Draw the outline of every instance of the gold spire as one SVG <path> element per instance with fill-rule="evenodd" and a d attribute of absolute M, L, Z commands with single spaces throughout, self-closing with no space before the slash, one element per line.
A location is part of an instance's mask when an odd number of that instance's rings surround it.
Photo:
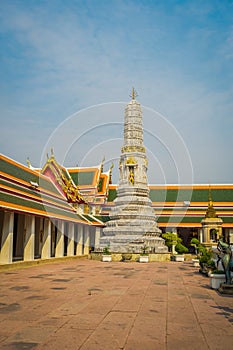
<path fill-rule="evenodd" d="M 30 160 L 28 156 L 27 159 L 27 165 L 29 169 L 31 166 Z"/>
<path fill-rule="evenodd" d="M 130 95 L 130 96 L 134 101 L 138 95 L 135 89 L 134 88 L 133 86 L 132 91 Z"/>
<path fill-rule="evenodd" d="M 113 168 L 114 168 L 114 164 L 113 162 L 110 168 L 111 173 Z"/>
<path fill-rule="evenodd" d="M 100 166 L 101 172 L 102 174 L 103 171 L 105 159 L 105 157 L 104 155 Z"/>
<path fill-rule="evenodd" d="M 211 188 L 209 184 L 209 188 L 208 203 L 208 207 L 205 217 L 208 218 L 217 218 L 218 216 L 215 209 L 213 205 L 212 195 L 211 192 Z"/>
<path fill-rule="evenodd" d="M 213 203 L 212 198 L 211 188 L 209 184 L 209 191 L 208 200 L 209 204 L 208 202 L 208 207 L 213 207 Z"/>
<path fill-rule="evenodd" d="M 112 164 L 109 171 L 109 184 L 112 184 L 112 170 L 114 166 L 114 163 L 112 163 Z"/>

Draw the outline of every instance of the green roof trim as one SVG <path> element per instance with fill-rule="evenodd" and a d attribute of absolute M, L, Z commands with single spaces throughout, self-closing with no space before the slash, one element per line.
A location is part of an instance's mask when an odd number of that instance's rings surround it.
<path fill-rule="evenodd" d="M 91 222 L 95 222 L 96 221 L 95 218 L 87 214 L 82 214 L 82 216 L 86 219 Z"/>
<path fill-rule="evenodd" d="M 233 222 L 233 216 L 224 217 L 220 216 L 222 217 L 218 216 L 223 220 L 223 223 L 227 223 L 225 224 L 230 223 L 232 224 Z"/>
<path fill-rule="evenodd" d="M 65 217 L 70 220 L 71 219 L 72 219 L 77 222 L 77 218 L 80 218 L 76 213 L 72 212 L 70 206 L 69 208 L 67 203 L 67 209 L 61 209 L 57 207 L 55 207 L 51 205 L 44 204 L 27 199 L 18 197 L 5 193 L 1 193 L 1 200 L 8 203 L 10 207 L 10 204 L 14 204 L 22 207 L 22 209 L 25 208 L 25 210 L 29 210 L 27 208 L 38 210 L 43 212 L 41 213 L 49 217 L 48 212 L 54 215 L 54 216 L 59 215 L 61 215 Z"/>
<path fill-rule="evenodd" d="M 213 202 L 232 202 L 233 200 L 233 189 L 226 189 L 223 188 L 219 189 L 211 189 L 211 194 Z M 209 195 L 209 190 L 207 189 L 194 189 L 193 192 L 192 196 L 191 201 L 195 202 L 208 201 Z"/>
<path fill-rule="evenodd" d="M 199 202 L 207 202 L 209 197 L 209 189 L 197 189 L 150 189 L 150 199 L 154 202 L 178 202 L 182 201 Z M 233 202 L 233 189 L 226 189 L 222 188 L 220 189 L 212 189 L 211 191 L 213 202 Z"/>
<path fill-rule="evenodd" d="M 95 174 L 95 171 L 90 171 L 82 172 L 78 171 L 76 172 L 70 172 L 70 175 L 75 184 L 79 186 L 88 185 L 92 185 L 93 183 L 94 178 Z"/>
<path fill-rule="evenodd" d="M 150 189 L 149 195 L 152 202 L 159 202 L 172 201 L 176 201 L 177 196 L 178 192 L 177 190 L 170 190 L 173 192 L 171 192 L 166 189 Z M 187 200 L 187 199 L 188 198 L 184 199 Z"/>
<path fill-rule="evenodd" d="M 45 193 L 42 193 L 41 195 L 40 191 L 27 188 L 23 186 L 6 181 L 7 180 L 0 179 L 0 184 L 6 185 L 7 186 L 13 190 L 19 190 L 25 193 L 25 196 L 29 195 L 28 196 L 30 197 L 32 195 L 38 198 L 36 199 L 32 198 L 31 200 L 37 200 L 41 201 L 41 199 L 44 201 L 49 201 L 54 203 L 54 205 L 63 205 L 61 206 L 67 205 L 67 202 L 64 197 L 63 199 L 60 194 L 60 199 L 56 197 L 51 196 Z M 20 194 L 16 193 L 16 196 L 23 196 L 24 194 Z"/>
<path fill-rule="evenodd" d="M 100 178 L 98 186 L 98 192 L 102 192 L 103 190 L 103 185 L 104 181 L 103 180 L 105 179 L 101 178 Z"/>
<path fill-rule="evenodd" d="M 31 172 L 29 169 L 24 169 L 18 166 L 9 162 L 4 159 L 0 159 L 0 167 L 1 171 L 20 180 L 26 181 L 26 182 L 30 183 L 31 181 L 34 182 L 38 183 L 39 186 L 46 190 L 51 192 L 55 195 L 60 197 L 61 195 L 59 191 L 58 190 L 48 178 L 48 180 L 42 176 L 36 173 Z M 12 183 L 11 181 L 11 185 L 12 187 Z"/>
<path fill-rule="evenodd" d="M 99 220 L 103 222 L 104 223 L 109 221 L 110 219 L 110 217 L 109 216 L 101 215 L 97 216 L 99 215 L 94 216 Z"/>
<path fill-rule="evenodd" d="M 201 223 L 201 220 L 205 217 L 187 216 L 181 217 L 171 215 L 173 216 L 159 216 L 157 221 L 159 226 L 159 223 Z M 223 220 L 223 223 L 233 223 L 233 216 L 231 217 L 222 217 L 218 216 Z"/>
<path fill-rule="evenodd" d="M 94 221 L 95 223 L 98 222 L 101 226 L 101 224 L 103 225 L 104 223 L 102 219 L 101 220 L 101 216 L 96 215 L 82 214 L 83 217 L 89 221 L 93 223 Z"/>
<path fill-rule="evenodd" d="M 195 202 L 208 202 L 209 194 L 209 189 L 194 189 L 196 188 L 190 189 L 191 188 L 183 189 L 155 189 L 151 188 L 149 194 L 150 198 L 152 202 L 156 203 L 157 202 L 182 202 L 186 201 Z M 211 189 L 211 191 L 213 202 L 233 202 L 233 189 L 225 189 L 224 187 L 219 189 Z M 113 202 L 117 195 L 116 189 L 109 189 L 108 202 Z"/>
<path fill-rule="evenodd" d="M 189 223 L 191 222 L 196 223 L 200 223 L 202 219 L 203 218 L 197 217 L 191 217 L 183 216 L 185 217 L 173 216 L 160 216 L 157 221 L 159 223 Z"/>
<path fill-rule="evenodd" d="M 9 162 L 4 159 L 0 159 L 0 167 L 1 171 L 12 176 L 23 180 L 28 182 L 32 181 L 34 182 L 38 182 L 38 179 L 39 175 L 35 174 L 34 174 L 30 171 L 25 170 L 27 169 L 23 169 L 20 167 L 16 165 L 18 164 L 13 164 Z"/>
<path fill-rule="evenodd" d="M 109 189 L 108 197 L 107 201 L 110 202 L 112 202 L 117 196 L 117 190 L 115 189 Z"/>

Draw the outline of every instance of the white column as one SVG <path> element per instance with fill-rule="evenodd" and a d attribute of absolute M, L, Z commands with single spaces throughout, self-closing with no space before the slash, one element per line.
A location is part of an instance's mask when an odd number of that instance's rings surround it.
<path fill-rule="evenodd" d="M 210 241 L 209 230 L 209 226 L 207 225 L 206 224 L 203 228 L 203 243 L 209 243 Z"/>
<path fill-rule="evenodd" d="M 12 212 L 4 212 L 3 223 L 2 234 L 2 238 L 0 244 L 1 244 L 0 255 L 0 263 L 3 264 L 12 263 L 13 251 L 13 235 L 14 217 L 14 213 Z"/>
<path fill-rule="evenodd" d="M 74 254 L 74 223 L 70 222 L 68 225 L 68 231 L 67 236 L 68 234 L 67 252 L 67 256 L 73 256 Z"/>
<path fill-rule="evenodd" d="M 41 258 L 43 259 L 47 259 L 51 257 L 51 223 L 49 219 L 47 217 L 44 222 L 43 240 L 42 241 Z"/>
<path fill-rule="evenodd" d="M 229 230 L 229 243 L 232 244 L 233 244 L 233 230 L 231 227 Z"/>
<path fill-rule="evenodd" d="M 58 221 L 57 229 L 57 233 L 56 246 L 55 257 L 63 257 L 64 255 L 64 221 Z"/>
<path fill-rule="evenodd" d="M 87 225 L 85 225 L 84 228 L 84 255 L 85 255 L 89 254 L 90 238 L 89 226 Z"/>
<path fill-rule="evenodd" d="M 203 230 L 204 229 L 200 228 L 198 230 L 198 238 L 201 244 L 203 241 Z"/>
<path fill-rule="evenodd" d="M 24 260 L 27 261 L 34 260 L 35 240 L 35 216 L 29 215 L 25 215 L 25 232 L 24 251 Z"/>
<path fill-rule="evenodd" d="M 83 253 L 83 226 L 82 224 L 78 224 L 77 240 L 76 256 L 77 255 L 82 255 Z"/>
<path fill-rule="evenodd" d="M 96 227 L 95 230 L 95 246 L 94 244 L 95 248 L 99 246 L 100 239 L 101 233 L 101 228 L 100 227 Z"/>

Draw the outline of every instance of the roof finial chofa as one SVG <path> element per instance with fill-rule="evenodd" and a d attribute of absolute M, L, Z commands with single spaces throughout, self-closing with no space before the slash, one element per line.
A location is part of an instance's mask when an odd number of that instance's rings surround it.
<path fill-rule="evenodd" d="M 27 165 L 29 169 L 31 166 L 30 160 L 28 156 L 27 159 Z"/>
<path fill-rule="evenodd" d="M 134 88 L 133 86 L 132 90 L 132 94 L 131 92 L 130 97 L 133 99 L 131 100 L 135 100 L 138 95 L 135 89 Z"/>

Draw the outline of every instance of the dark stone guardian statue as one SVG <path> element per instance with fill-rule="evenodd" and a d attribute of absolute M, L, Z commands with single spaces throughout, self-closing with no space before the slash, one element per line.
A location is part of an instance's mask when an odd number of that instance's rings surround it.
<path fill-rule="evenodd" d="M 226 284 L 228 285 L 232 285 L 231 270 L 233 270 L 233 263 L 231 246 L 224 242 L 223 242 L 221 238 L 218 243 L 217 249 L 220 251 L 220 255 L 221 259 L 225 274 L 226 280 Z"/>

